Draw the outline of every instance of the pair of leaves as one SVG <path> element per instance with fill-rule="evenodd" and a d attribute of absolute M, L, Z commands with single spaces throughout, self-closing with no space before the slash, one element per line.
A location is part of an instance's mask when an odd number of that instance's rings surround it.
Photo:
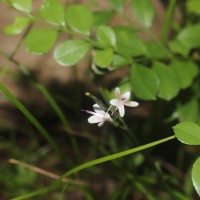
<path fill-rule="evenodd" d="M 40 15 L 46 20 L 51 23 L 58 25 L 65 26 L 65 19 L 70 28 L 71 28 L 75 31 L 81 33 L 86 34 L 88 35 L 93 25 L 93 13 L 86 7 L 81 5 L 75 4 L 71 5 L 67 7 L 66 11 L 64 10 L 64 6 L 57 0 L 45 0 L 43 4 L 41 5 L 40 10 Z"/>
<path fill-rule="evenodd" d="M 161 98 L 166 100 L 170 100 L 176 96 L 180 90 L 180 89 L 184 89 L 191 85 L 193 81 L 193 79 L 197 76 L 198 72 L 198 68 L 196 64 L 191 61 L 187 61 L 183 62 L 181 61 L 175 60 L 168 66 L 159 62 L 154 63 L 152 68 L 148 68 L 138 64 L 133 64 L 131 68 L 131 77 L 132 89 L 135 95 L 139 98 L 146 100 L 155 100 L 157 96 Z"/>
<path fill-rule="evenodd" d="M 176 73 L 173 73 L 172 69 L 168 67 L 161 63 L 156 63 L 154 64 L 152 69 L 145 67 L 141 65 L 135 64 L 131 67 L 131 76 L 132 88 L 135 95 L 140 98 L 146 100 L 155 100 L 157 96 L 163 99 L 168 100 L 169 100 L 176 96 L 179 91 L 180 87 L 179 82 L 177 82 L 177 78 L 175 74 Z"/>
<path fill-rule="evenodd" d="M 60 44 L 56 49 L 54 55 L 54 57 L 58 63 L 64 66 L 70 66 L 78 63 L 86 54 L 90 48 L 90 44 L 84 41 L 78 40 L 70 40 Z M 84 35 L 89 35 L 92 27 L 93 25 L 93 14 L 87 7 L 80 5 L 76 4 L 72 4 L 74 5 L 71 5 L 67 8 L 65 13 L 66 21 L 70 28 L 79 33 L 86 34 Z M 108 35 L 104 36 L 103 34 L 99 33 L 99 37 L 103 44 L 104 43 L 110 40 Z"/>
<path fill-rule="evenodd" d="M 191 145 L 200 145 L 200 127 L 196 124 L 192 122 L 182 122 L 173 127 L 177 139 L 183 143 Z M 192 169 L 192 181 L 194 186 L 196 190 L 200 197 L 200 156 L 195 162 Z"/>
<path fill-rule="evenodd" d="M 61 43 L 56 49 L 54 53 L 54 57 L 56 61 L 60 64 L 64 66 L 70 66 L 75 64 L 79 62 L 85 55 L 88 51 L 90 47 L 90 44 L 86 42 L 79 40 L 68 40 L 68 41 Z M 25 40 L 26 47 L 28 51 L 39 54 L 40 53 L 46 53 L 52 48 L 55 43 L 57 38 L 58 32 L 57 30 L 39 29 L 35 29 L 35 30 L 30 31 Z"/>
<path fill-rule="evenodd" d="M 94 61 L 97 66 L 102 67 L 107 67 L 112 63 L 113 59 L 113 48 L 115 48 L 116 44 L 116 37 L 114 31 L 109 26 L 105 26 L 105 25 L 103 26 L 99 26 L 96 31 L 97 42 L 97 46 L 100 48 L 104 48 L 101 50 L 95 50 L 94 53 Z"/>

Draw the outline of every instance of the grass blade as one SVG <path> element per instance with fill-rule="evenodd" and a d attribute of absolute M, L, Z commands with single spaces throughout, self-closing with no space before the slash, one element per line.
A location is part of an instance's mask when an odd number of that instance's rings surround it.
<path fill-rule="evenodd" d="M 58 146 L 54 141 L 52 137 L 51 137 L 47 131 L 40 123 L 27 109 L 16 97 L 14 97 L 4 85 L 0 83 L 0 89 L 5 96 L 23 113 L 26 117 L 35 127 L 47 141 L 56 151 L 60 156 L 60 150 Z"/>
<path fill-rule="evenodd" d="M 54 110 L 56 114 L 57 114 L 64 126 L 67 131 L 71 131 L 71 129 L 69 125 L 68 121 L 60 108 L 55 100 L 49 92 L 45 86 L 39 83 L 33 83 L 33 84 L 47 99 L 50 104 Z"/>
<path fill-rule="evenodd" d="M 166 142 L 175 138 L 175 135 L 169 137 L 150 143 L 134 148 L 130 149 L 117 153 L 103 157 L 87 162 L 80 165 L 70 170 L 60 177 L 62 178 L 67 177 L 73 174 L 85 169 L 102 163 L 123 157 L 143 150 L 160 144 Z"/>

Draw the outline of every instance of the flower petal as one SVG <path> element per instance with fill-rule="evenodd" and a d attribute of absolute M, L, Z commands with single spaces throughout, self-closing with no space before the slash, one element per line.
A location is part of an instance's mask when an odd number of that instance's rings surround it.
<path fill-rule="evenodd" d="M 126 101 L 125 100 L 124 105 L 131 107 L 136 107 L 140 104 L 138 102 L 134 101 Z"/>
<path fill-rule="evenodd" d="M 127 100 L 130 98 L 130 91 L 126 92 L 122 95 L 123 99 L 124 97 L 126 101 Z"/>
<path fill-rule="evenodd" d="M 101 107 L 97 104 L 95 104 L 94 103 L 93 108 L 95 112 L 103 115 L 105 112 L 106 111 L 103 111 Z"/>
<path fill-rule="evenodd" d="M 120 89 L 117 87 L 115 90 L 115 94 L 118 100 L 120 97 Z"/>
<path fill-rule="evenodd" d="M 92 124 L 93 123 L 98 123 L 103 121 L 103 118 L 102 118 L 98 116 L 94 115 L 88 118 L 88 122 Z"/>
<path fill-rule="evenodd" d="M 110 99 L 110 104 L 114 106 L 117 106 L 117 108 L 119 104 L 119 100 L 117 99 L 112 99 L 111 101 Z"/>
<path fill-rule="evenodd" d="M 100 127 L 104 124 L 105 120 L 104 120 L 98 124 L 98 127 Z"/>
<path fill-rule="evenodd" d="M 121 103 L 118 107 L 119 113 L 121 117 L 123 117 L 125 113 L 124 105 L 122 104 Z"/>
<path fill-rule="evenodd" d="M 112 118 L 111 118 L 109 113 L 105 113 L 104 119 L 107 121 L 108 121 L 112 122 Z"/>

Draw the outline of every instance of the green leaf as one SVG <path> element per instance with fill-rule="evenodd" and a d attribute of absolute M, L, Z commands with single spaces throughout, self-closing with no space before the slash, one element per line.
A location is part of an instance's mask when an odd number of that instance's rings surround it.
<path fill-rule="evenodd" d="M 114 54 L 113 59 L 113 64 L 112 62 L 113 67 L 116 67 L 114 68 L 126 65 L 131 63 L 131 60 L 124 57 L 122 55 Z"/>
<path fill-rule="evenodd" d="M 66 20 L 69 26 L 75 31 L 89 35 L 91 29 L 93 25 L 93 13 L 86 7 L 81 5 L 75 4 L 69 6 L 66 11 Z"/>
<path fill-rule="evenodd" d="M 148 54 L 147 50 L 142 40 L 135 34 L 133 30 L 128 29 L 125 27 L 115 27 L 112 29 L 114 29 L 116 37 L 117 45 L 116 43 L 117 48 L 117 52 L 118 52 L 126 57 L 139 56 Z"/>
<path fill-rule="evenodd" d="M 96 50 L 95 53 L 95 64 L 100 67 L 107 67 L 112 63 L 113 55 L 113 50 L 111 49 L 108 49 L 104 50 Z"/>
<path fill-rule="evenodd" d="M 200 196 L 200 156 L 195 162 L 192 169 L 192 182 L 199 196 Z"/>
<path fill-rule="evenodd" d="M 197 76 L 198 72 L 198 67 L 194 62 L 190 61 L 185 61 L 173 60 L 171 64 L 170 63 L 170 67 L 174 70 L 176 74 L 179 79 L 181 88 L 184 88 L 182 89 L 189 87 L 192 83 L 194 78 Z"/>
<path fill-rule="evenodd" d="M 200 15 L 200 1 L 198 0 L 187 0 L 186 3 L 186 7 L 188 11 L 195 14 Z"/>
<path fill-rule="evenodd" d="M 94 25 L 98 26 L 107 24 L 111 19 L 113 14 L 113 12 L 109 10 L 110 11 L 96 11 L 92 12 L 94 13 Z"/>
<path fill-rule="evenodd" d="M 56 49 L 54 53 L 54 57 L 56 61 L 60 64 L 64 66 L 71 66 L 76 64 L 85 56 L 88 51 L 91 45 L 83 41 L 75 40 L 69 40 L 59 45 Z"/>
<path fill-rule="evenodd" d="M 10 3 L 11 1 L 13 7 L 20 11 L 27 13 L 31 13 L 32 11 L 32 0 L 10 0 Z"/>
<path fill-rule="evenodd" d="M 132 0 L 132 6 L 131 6 L 133 14 L 138 21 L 142 24 L 147 27 L 151 27 L 155 13 L 155 10 L 152 4 L 151 0 Z"/>
<path fill-rule="evenodd" d="M 56 41 L 58 33 L 56 30 L 40 29 L 34 29 L 36 30 L 31 30 L 27 36 L 25 40 L 25 43 L 27 51 L 38 54 L 46 53 L 52 48 Z"/>
<path fill-rule="evenodd" d="M 196 124 L 192 122 L 182 122 L 173 127 L 173 129 L 178 140 L 182 142 L 183 143 L 191 145 L 200 145 L 200 127 Z"/>
<path fill-rule="evenodd" d="M 150 58 L 159 59 L 168 58 L 168 54 L 167 56 L 166 51 L 164 51 L 164 49 L 154 43 L 146 42 L 145 41 L 145 45 L 148 51 L 149 55 Z"/>
<path fill-rule="evenodd" d="M 114 31 L 108 26 L 101 26 L 99 27 L 98 28 L 96 34 L 97 35 L 97 39 L 100 44 L 104 46 L 113 46 L 113 48 L 116 44 L 116 39 Z"/>
<path fill-rule="evenodd" d="M 62 4 L 57 0 L 44 0 L 44 2 L 41 6 L 39 11 L 41 16 L 46 20 L 51 23 L 58 25 L 64 26 L 65 24 L 65 19 L 64 8 Z"/>
<path fill-rule="evenodd" d="M 116 10 L 121 13 L 123 12 L 124 8 L 125 0 L 108 0 L 110 3 L 114 8 Z"/>
<path fill-rule="evenodd" d="M 184 104 L 179 104 L 177 109 L 177 113 L 180 121 L 182 122 L 186 121 L 197 122 L 199 118 L 199 105 L 197 99 L 193 98 L 193 99 L 189 101 Z"/>
<path fill-rule="evenodd" d="M 159 79 L 160 85 L 158 95 L 161 98 L 166 100 L 170 100 L 175 97 L 178 93 L 180 89 L 180 84 L 178 80 L 178 78 L 173 70 L 165 65 L 161 63 L 157 62 L 155 62 L 153 68 L 153 69 L 156 73 Z"/>
<path fill-rule="evenodd" d="M 179 40 L 175 39 L 171 41 L 170 41 L 168 45 L 170 46 L 168 47 L 172 50 L 171 51 L 179 54 L 184 56 L 185 58 L 189 53 L 189 49 L 182 44 Z"/>
<path fill-rule="evenodd" d="M 148 68 L 138 64 L 133 64 L 131 68 L 131 77 L 132 89 L 134 93 L 137 97 L 142 99 L 145 100 L 154 100 L 156 99 L 157 91 L 158 93 L 159 82 L 158 78 L 155 72 L 152 70 Z"/>
<path fill-rule="evenodd" d="M 190 50 L 190 49 L 200 47 L 200 35 L 196 33 L 199 33 L 200 31 L 200 25 L 191 25 L 186 27 L 181 30 L 177 37 L 178 40 L 182 45 Z"/>
<path fill-rule="evenodd" d="M 12 24 L 5 27 L 3 31 L 4 31 L 5 34 L 11 35 L 15 35 L 21 33 L 23 31 L 30 21 L 30 19 L 26 17 L 20 17 L 19 16 L 15 17 L 15 19 L 14 23 L 12 23 Z"/>

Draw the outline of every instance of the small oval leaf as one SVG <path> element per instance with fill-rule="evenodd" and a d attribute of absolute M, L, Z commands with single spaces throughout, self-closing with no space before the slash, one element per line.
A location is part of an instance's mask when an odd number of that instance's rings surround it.
<path fill-rule="evenodd" d="M 91 29 L 93 25 L 93 13 L 86 7 L 81 5 L 75 4 L 70 6 L 69 6 L 66 11 L 66 20 L 69 26 L 74 30 L 80 33 L 83 33 L 89 35 Z"/>
<path fill-rule="evenodd" d="M 113 27 L 116 37 L 116 44 L 117 52 L 118 52 L 126 57 L 139 56 L 148 54 L 147 49 L 142 40 L 137 36 L 135 30 L 134 32 L 131 28 L 123 27 Z"/>
<path fill-rule="evenodd" d="M 108 26 L 102 26 L 98 27 L 97 31 L 96 35 L 97 33 L 97 39 L 100 44 L 104 46 L 113 46 L 113 48 L 116 44 L 116 39 L 114 31 Z"/>
<path fill-rule="evenodd" d="M 40 10 L 40 14 L 43 18 L 49 22 L 57 25 L 61 25 L 63 26 L 65 25 L 65 21 L 64 6 L 57 0 L 45 0 L 43 4 L 41 5 Z"/>
<path fill-rule="evenodd" d="M 198 100 L 195 98 L 192 99 L 188 101 L 184 104 L 179 104 L 177 109 L 176 110 L 176 114 L 177 114 L 180 121 L 181 122 L 187 121 L 194 122 L 198 122 L 199 116 L 199 107 Z"/>
<path fill-rule="evenodd" d="M 95 52 L 95 56 L 94 61 L 95 59 L 95 64 L 100 67 L 108 67 L 111 63 L 113 59 L 113 50 L 111 49 L 106 49 L 104 50 L 96 50 Z"/>
<path fill-rule="evenodd" d="M 138 64 L 133 64 L 131 68 L 131 77 L 132 89 L 134 93 L 137 97 L 142 99 L 145 100 L 154 100 L 156 99 L 157 91 L 158 93 L 159 82 L 158 78 L 155 72 L 152 70 L 148 68 Z"/>
<path fill-rule="evenodd" d="M 151 0 L 132 0 L 132 8 L 131 6 L 133 14 L 138 21 L 142 24 L 147 27 L 151 27 L 155 13 L 155 10 L 152 4 Z"/>
<path fill-rule="evenodd" d="M 198 72 L 198 67 L 194 62 L 190 61 L 184 61 L 174 60 L 170 65 L 170 67 L 174 70 L 177 75 L 178 79 L 179 79 L 181 88 L 186 88 L 192 84 L 194 78 L 197 76 Z"/>
<path fill-rule="evenodd" d="M 199 33 L 200 31 L 200 26 L 198 23 L 197 25 L 193 25 L 187 26 L 180 31 L 177 37 L 177 40 L 184 46 L 189 49 L 189 50 L 193 48 L 197 48 L 200 47 L 200 35 L 195 33 Z"/>
<path fill-rule="evenodd" d="M 27 13 L 31 13 L 32 11 L 32 0 L 10 0 L 11 4 L 12 2 L 13 7 L 20 11 Z"/>
<path fill-rule="evenodd" d="M 26 17 L 16 17 L 14 23 L 12 23 L 12 24 L 5 27 L 3 31 L 4 31 L 5 34 L 11 35 L 15 35 L 21 33 L 23 31 L 30 21 L 30 19 Z"/>
<path fill-rule="evenodd" d="M 168 100 L 170 100 L 175 97 L 178 93 L 180 89 L 180 85 L 179 80 L 177 76 L 173 70 L 164 64 L 159 62 L 155 62 L 153 68 L 153 69 L 156 73 L 159 79 L 160 83 L 159 91 L 158 96 L 163 99 Z"/>
<path fill-rule="evenodd" d="M 54 53 L 54 57 L 56 61 L 60 64 L 64 66 L 71 66 L 77 64 L 85 55 L 88 51 L 90 47 L 90 44 L 80 40 L 69 40 L 59 45 L 56 49 Z"/>
<path fill-rule="evenodd" d="M 56 41 L 58 33 L 57 30 L 39 29 L 34 29 L 36 30 L 31 30 L 28 34 L 25 40 L 25 43 L 27 51 L 38 54 L 46 53 L 52 48 Z"/>
<path fill-rule="evenodd" d="M 195 162 L 192 169 L 192 182 L 199 196 L 200 196 L 200 156 Z"/>
<path fill-rule="evenodd" d="M 200 127 L 196 124 L 192 122 L 182 122 L 173 127 L 173 129 L 178 140 L 182 142 L 183 143 L 191 145 L 200 145 Z"/>

